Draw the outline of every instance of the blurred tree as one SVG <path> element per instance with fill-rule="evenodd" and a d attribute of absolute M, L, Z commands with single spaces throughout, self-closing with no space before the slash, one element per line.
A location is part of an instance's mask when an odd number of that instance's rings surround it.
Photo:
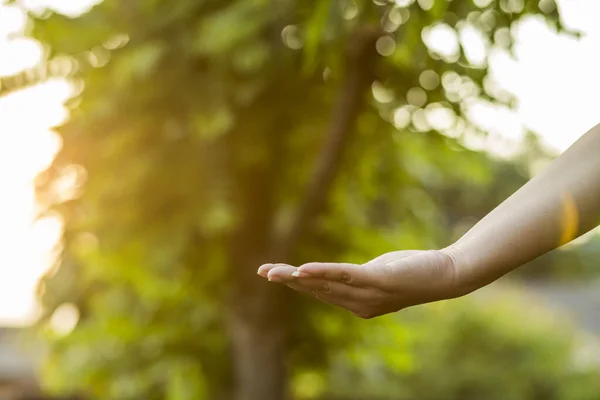
<path fill-rule="evenodd" d="M 40 286 L 47 318 L 63 304 L 76 304 L 80 320 L 72 334 L 54 338 L 47 379 L 52 389 L 85 389 L 102 398 L 279 400 L 289 398 L 289 378 L 297 368 L 324 366 L 330 354 L 356 338 L 346 315 L 323 309 L 335 330 L 308 317 L 321 306 L 260 280 L 254 273 L 261 262 L 348 258 L 357 262 L 396 248 L 427 248 L 446 244 L 451 226 L 469 216 L 465 209 L 479 206 L 464 188 L 479 190 L 480 209 L 488 210 L 507 194 L 505 186 L 488 193 L 487 188 L 499 177 L 514 177 L 514 167 L 461 146 L 461 137 L 485 134 L 466 117 L 468 106 L 479 100 L 510 107 L 513 98 L 499 89 L 488 72 L 486 60 L 475 60 L 465 49 L 464 33 L 473 32 L 488 53 L 512 48 L 511 27 L 525 16 L 536 16 L 563 31 L 554 1 L 336 0 L 322 2 L 283 0 L 124 1 L 106 0 L 76 19 L 48 11 L 32 14 L 31 36 L 48 46 L 47 64 L 1 82 L 0 94 L 50 76 L 68 76 L 76 89 L 69 121 L 58 129 L 63 146 L 51 167 L 38 178 L 39 200 L 65 221 L 59 262 Z M 450 42 L 448 48 L 440 48 L 433 39 L 440 34 Z"/>
<path fill-rule="evenodd" d="M 585 347 L 584 341 L 550 311 L 546 310 L 530 298 L 516 290 L 496 290 L 449 303 L 433 304 L 369 323 L 369 332 L 353 345 L 335 355 L 329 372 L 321 380 L 319 396 L 304 398 L 334 399 L 393 400 L 468 400 L 472 399 L 507 400 L 596 400 L 600 387 L 598 359 L 593 357 L 593 347 Z M 579 355 L 588 354 L 591 363 Z M 410 354 L 419 354 L 418 359 L 411 359 Z"/>

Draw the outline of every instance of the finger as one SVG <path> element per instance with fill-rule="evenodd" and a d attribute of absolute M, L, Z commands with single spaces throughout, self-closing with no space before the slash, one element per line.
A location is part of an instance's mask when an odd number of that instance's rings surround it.
<path fill-rule="evenodd" d="M 374 281 L 368 270 L 363 268 L 356 264 L 338 263 L 310 263 L 302 265 L 298 269 L 298 273 L 299 277 L 304 277 L 318 278 L 345 283 L 345 284 L 355 286 L 364 286 L 368 285 Z"/>
<path fill-rule="evenodd" d="M 350 286 L 343 283 L 321 279 L 305 278 L 294 278 L 282 283 L 291 286 L 292 284 L 294 289 L 299 288 L 309 292 L 317 292 L 319 296 L 323 295 L 332 298 L 346 299 L 360 302 L 369 299 L 372 294 L 369 290 L 362 288 Z"/>
<path fill-rule="evenodd" d="M 278 264 L 268 272 L 267 277 L 269 281 L 276 282 L 280 282 L 289 281 L 295 279 L 292 275 L 299 268 L 284 264 Z"/>
<path fill-rule="evenodd" d="M 372 293 L 367 289 L 348 285 L 344 283 L 330 280 L 304 277 L 300 278 L 293 275 L 297 268 L 289 266 L 281 266 L 273 269 L 269 272 L 269 281 L 281 283 L 297 291 L 319 298 L 326 298 L 328 302 L 333 302 L 337 304 L 344 302 L 347 300 L 360 303 L 368 301 L 372 297 Z"/>
<path fill-rule="evenodd" d="M 325 279 L 302 277 L 295 276 L 294 273 L 298 269 L 296 267 L 286 266 L 278 266 L 270 271 L 268 277 L 270 281 L 284 284 L 289 286 L 293 285 L 294 289 L 302 288 L 304 293 L 312 293 L 316 291 L 323 295 L 331 295 L 331 296 L 362 301 L 368 299 L 370 294 L 369 290 L 359 287 L 351 286 L 347 284 L 340 282 Z"/>
<path fill-rule="evenodd" d="M 315 288 L 310 288 L 305 285 L 301 285 L 297 283 L 289 283 L 286 285 L 292 289 L 315 298 L 320 301 L 344 308 L 348 310 L 352 310 L 356 308 L 356 302 L 349 298 L 337 296 L 331 293 L 325 293 Z"/>
<path fill-rule="evenodd" d="M 277 267 L 288 266 L 287 264 L 275 263 L 267 263 L 269 264 L 264 264 L 259 267 L 257 273 L 259 275 L 265 278 L 267 278 L 270 271 Z"/>
<path fill-rule="evenodd" d="M 317 292 L 319 291 L 315 288 L 304 285 L 294 282 L 288 282 L 283 284 L 287 285 L 286 286 L 298 292 L 308 295 L 312 297 L 317 297 Z"/>

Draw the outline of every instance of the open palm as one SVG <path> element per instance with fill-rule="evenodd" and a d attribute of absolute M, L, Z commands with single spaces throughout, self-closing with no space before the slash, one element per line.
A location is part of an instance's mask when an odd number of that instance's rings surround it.
<path fill-rule="evenodd" d="M 424 251 L 418 250 L 409 250 L 386 253 L 364 264 L 330 263 L 310 263 L 297 267 L 285 264 L 265 264 L 259 268 L 258 274 L 270 281 L 284 284 L 293 289 L 313 296 L 323 301 L 346 309 L 362 318 L 371 318 L 400 310 L 410 306 L 455 297 L 455 279 L 454 262 L 448 254 L 435 250 Z"/>

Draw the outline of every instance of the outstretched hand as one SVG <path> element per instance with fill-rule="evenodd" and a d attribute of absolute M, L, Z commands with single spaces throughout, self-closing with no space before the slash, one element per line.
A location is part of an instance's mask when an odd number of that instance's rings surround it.
<path fill-rule="evenodd" d="M 390 313 L 415 305 L 451 298 L 457 296 L 455 263 L 450 255 L 442 251 L 431 250 L 427 251 L 410 250 L 387 253 L 364 264 L 330 263 L 310 263 L 297 267 L 285 264 L 265 264 L 259 268 L 258 274 L 272 282 L 284 284 L 295 290 L 315 297 L 320 300 L 346 309 L 362 318 L 371 318 Z"/>

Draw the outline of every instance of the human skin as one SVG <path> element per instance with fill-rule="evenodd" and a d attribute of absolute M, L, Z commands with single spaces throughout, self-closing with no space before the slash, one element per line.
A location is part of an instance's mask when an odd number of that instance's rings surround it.
<path fill-rule="evenodd" d="M 575 239 L 598 225 L 600 221 L 600 124 L 585 134 L 542 173 L 532 179 L 480 221 L 456 242 L 441 250 L 404 250 L 387 253 L 364 264 L 313 262 L 297 267 L 285 264 L 264 264 L 258 270 L 258 274 L 272 282 L 284 284 L 295 290 L 314 296 L 323 301 L 346 309 L 363 318 L 370 318 L 398 311 L 407 307 L 464 296 L 493 282 L 505 274 L 540 256 Z"/>

